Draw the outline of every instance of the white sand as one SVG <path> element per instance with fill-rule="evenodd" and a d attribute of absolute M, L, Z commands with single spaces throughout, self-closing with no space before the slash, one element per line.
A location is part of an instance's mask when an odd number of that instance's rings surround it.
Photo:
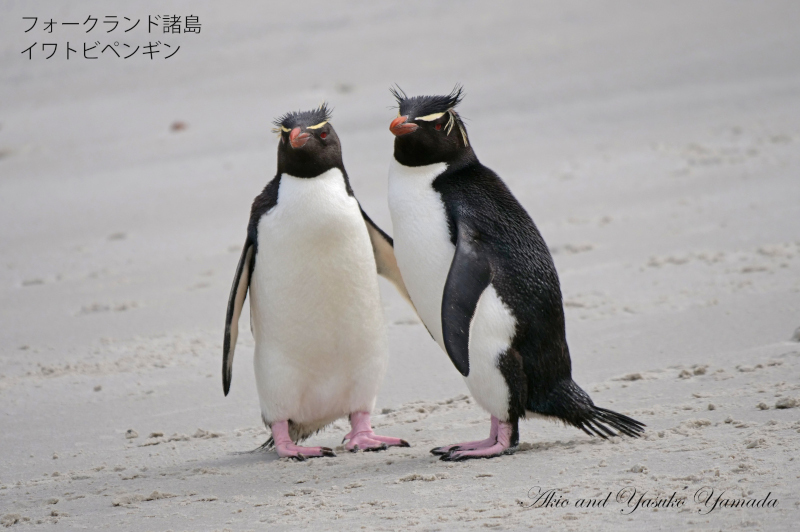
<path fill-rule="evenodd" d="M 263 7 L 261 3 L 163 2 L 150 10 L 129 2 L 5 2 L 0 26 L 0 524 L 21 529 L 90 528 L 141 530 L 283 529 L 456 530 L 479 528 L 787 530 L 798 515 L 800 408 L 775 408 L 800 398 L 800 344 L 792 340 L 800 315 L 800 6 L 787 2 L 577 3 L 364 3 L 347 7 L 321 2 Z M 522 452 L 496 460 L 446 464 L 427 453 L 434 446 L 484 436 L 489 420 L 469 399 L 458 373 L 388 283 L 382 283 L 393 358 L 374 418 L 382 433 L 409 439 L 412 448 L 293 463 L 269 454 L 233 454 L 259 445 L 268 435 L 260 423 L 251 364 L 252 340 L 243 317 L 231 396 L 222 396 L 220 369 L 225 304 L 253 197 L 275 173 L 275 140 L 269 129 L 273 116 L 330 100 L 355 192 L 370 215 L 390 232 L 385 178 L 392 147 L 389 85 L 396 81 L 411 94 L 448 91 L 456 81 L 464 82 L 468 95 L 462 107 L 478 157 L 501 175 L 533 216 L 554 252 L 562 283 L 575 378 L 599 403 L 648 423 L 646 439 L 602 442 L 562 426 L 533 420 L 522 424 Z M 54 33 L 25 34 L 23 16 L 83 21 L 88 14 L 136 17 L 168 13 L 200 15 L 202 34 L 152 38 L 183 46 L 171 60 L 26 59 L 19 53 L 34 42 L 106 42 L 109 36 L 56 27 Z M 575 499 L 606 496 L 631 485 L 649 494 L 690 496 L 684 508 L 629 510 L 612 499 L 605 508 L 575 509 Z M 722 508 L 702 516 L 691 496 L 705 485 L 731 497 L 776 498 L 775 508 Z M 532 487 L 555 488 L 573 507 L 525 508 Z M 312 439 L 313 444 L 338 445 L 347 428 L 343 421 Z M 149 35 L 138 29 L 117 39 L 145 45 Z"/>

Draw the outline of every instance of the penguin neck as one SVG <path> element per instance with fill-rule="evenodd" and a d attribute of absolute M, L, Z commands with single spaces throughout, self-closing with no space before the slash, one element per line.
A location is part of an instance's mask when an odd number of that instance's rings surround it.
<path fill-rule="evenodd" d="M 342 162 L 338 161 L 334 164 L 325 164 L 319 161 L 307 160 L 285 160 L 279 162 L 277 174 L 286 174 L 301 178 L 314 178 L 324 174 L 334 168 L 338 168 L 346 178 L 346 173 Z"/>
<path fill-rule="evenodd" d="M 418 150 L 412 150 L 404 149 L 396 144 L 394 152 L 394 159 L 398 164 L 408 167 L 417 167 L 430 166 L 439 163 L 444 163 L 448 169 L 455 170 L 478 162 L 477 156 L 471 147 L 465 147 L 452 156 L 445 158 L 437 157 L 436 154 L 422 153 Z"/>
<path fill-rule="evenodd" d="M 312 180 L 319 177 L 330 175 L 332 170 L 337 170 L 341 175 L 344 182 L 345 188 L 349 196 L 354 196 L 353 190 L 350 184 L 348 175 L 343 166 L 344 165 L 336 165 L 328 167 L 321 171 L 306 167 L 299 167 L 291 166 L 291 170 L 284 169 L 286 165 L 279 165 L 276 177 L 287 176 L 295 178 L 306 179 Z"/>

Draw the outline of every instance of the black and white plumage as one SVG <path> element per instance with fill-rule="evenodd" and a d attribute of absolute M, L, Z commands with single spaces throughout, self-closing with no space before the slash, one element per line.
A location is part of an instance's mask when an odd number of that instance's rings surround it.
<path fill-rule="evenodd" d="M 394 91 L 400 112 L 389 128 L 396 136 L 389 176 L 389 201 L 395 236 L 395 256 L 413 304 L 434 339 L 447 352 L 478 403 L 492 415 L 492 432 L 488 440 L 433 449 L 433 453 L 452 460 L 492 456 L 513 451 L 518 441 L 518 419 L 538 415 L 560 420 L 603 438 L 620 433 L 635 437 L 642 432 L 644 424 L 623 415 L 595 406 L 589 396 L 572 380 L 559 279 L 549 251 L 535 224 L 498 175 L 480 163 L 469 142 L 465 126 L 455 108 L 463 97 L 460 87 L 448 95 L 408 97 L 401 91 Z"/>
<path fill-rule="evenodd" d="M 254 365 L 263 421 L 271 430 L 279 455 L 299 458 L 332 454 L 331 449 L 301 447 L 294 445 L 340 417 L 349 415 L 354 428 L 349 437 L 348 449 L 375 450 L 391 445 L 408 445 L 401 440 L 374 435 L 368 421 L 388 361 L 388 343 L 376 272 L 391 280 L 402 294 L 407 296 L 393 253 L 392 240 L 371 221 L 355 199 L 343 162 L 340 141 L 330 122 L 328 107 L 323 105 L 316 110 L 286 114 L 275 122 L 279 135 L 277 175 L 253 202 L 245 241 L 228 302 L 223 350 L 223 390 L 229 394 L 239 318 L 249 289 L 252 333 L 255 339 Z"/>

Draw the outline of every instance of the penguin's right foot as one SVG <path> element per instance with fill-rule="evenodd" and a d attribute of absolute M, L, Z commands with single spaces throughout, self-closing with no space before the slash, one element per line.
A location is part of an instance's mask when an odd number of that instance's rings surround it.
<path fill-rule="evenodd" d="M 336 456 L 332 449 L 325 447 L 307 447 L 290 444 L 288 445 L 276 445 L 276 449 L 279 456 L 283 458 L 290 458 L 299 461 L 305 461 L 309 458 L 320 457 L 334 457 Z"/>
<path fill-rule="evenodd" d="M 500 423 L 499 419 L 492 415 L 491 420 L 491 428 L 489 437 L 485 440 L 481 440 L 461 443 L 438 447 L 430 450 L 431 454 L 438 456 L 443 456 L 455 451 L 467 451 L 485 449 L 493 446 L 497 443 L 499 424 Z"/>
<path fill-rule="evenodd" d="M 506 454 L 512 454 L 517 450 L 517 445 L 511 446 L 511 440 L 514 429 L 514 425 L 510 423 L 501 421 L 492 415 L 492 428 L 488 439 L 480 441 L 453 445 L 434 449 L 430 452 L 439 451 L 446 449 L 441 455 L 441 461 L 460 461 L 469 459 L 497 457 Z"/>
<path fill-rule="evenodd" d="M 518 446 L 505 447 L 499 443 L 493 445 L 485 448 L 466 451 L 460 450 L 455 450 L 439 457 L 441 461 L 459 461 L 482 458 L 486 459 L 513 454 L 518 450 Z"/>
<path fill-rule="evenodd" d="M 430 450 L 430 453 L 437 456 L 443 456 L 455 451 L 479 450 L 494 446 L 497 442 L 496 437 L 491 437 L 483 440 L 459 443 L 435 448 Z"/>
<path fill-rule="evenodd" d="M 308 458 L 319 457 L 335 457 L 333 450 L 327 447 L 307 447 L 294 444 L 289 435 L 288 421 L 281 421 L 271 424 L 271 429 L 275 447 L 280 458 L 290 458 L 299 461 L 304 461 Z"/>

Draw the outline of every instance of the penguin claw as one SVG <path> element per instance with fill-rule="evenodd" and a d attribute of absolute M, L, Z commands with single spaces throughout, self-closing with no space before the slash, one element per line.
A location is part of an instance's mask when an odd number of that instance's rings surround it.
<path fill-rule="evenodd" d="M 441 461 L 454 461 L 453 451 L 451 448 L 450 450 L 442 452 L 439 456 Z"/>
<path fill-rule="evenodd" d="M 430 450 L 430 453 L 436 456 L 441 456 L 446 455 L 461 448 L 458 446 L 441 446 Z"/>
<path fill-rule="evenodd" d="M 487 455 L 475 456 L 461 454 L 455 453 L 448 453 L 448 454 L 441 456 L 440 459 L 442 461 L 454 462 L 463 461 L 470 459 L 488 458 L 492 458 L 503 455 L 503 453 Z"/>
<path fill-rule="evenodd" d="M 385 443 L 381 443 L 376 446 L 370 446 L 362 448 L 357 444 L 353 446 L 349 451 L 353 453 L 356 453 L 360 451 L 367 452 L 377 452 L 386 450 L 389 447 Z"/>
<path fill-rule="evenodd" d="M 336 457 L 336 455 L 334 451 L 330 448 L 326 447 L 321 447 L 322 456 L 327 457 Z"/>
<path fill-rule="evenodd" d="M 303 462 L 307 461 L 307 457 L 305 456 L 301 453 L 298 453 L 290 457 L 297 461 L 302 462 Z"/>
<path fill-rule="evenodd" d="M 388 447 L 385 443 L 381 443 L 379 446 L 366 448 L 363 450 L 366 452 L 377 452 L 382 451 L 388 449 Z"/>

